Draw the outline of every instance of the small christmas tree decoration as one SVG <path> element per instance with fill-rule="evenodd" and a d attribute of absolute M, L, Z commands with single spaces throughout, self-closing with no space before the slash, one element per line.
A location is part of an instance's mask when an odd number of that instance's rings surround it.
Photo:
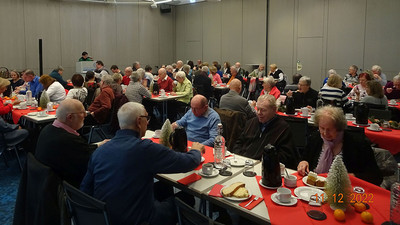
<path fill-rule="evenodd" d="M 47 104 L 50 102 L 50 99 L 46 91 L 47 90 L 44 90 L 41 95 L 40 100 L 39 106 L 43 109 L 46 109 L 47 108 Z"/>
<path fill-rule="evenodd" d="M 349 204 L 349 198 L 351 191 L 351 185 L 350 180 L 348 176 L 347 170 L 343 162 L 342 156 L 338 154 L 335 158 L 330 168 L 327 178 L 327 184 L 326 191 L 328 199 L 330 206 L 333 210 L 338 209 L 345 211 Z"/>
<path fill-rule="evenodd" d="M 170 136 L 172 132 L 172 127 L 170 122 L 168 118 L 164 123 L 161 129 L 160 141 L 160 145 L 161 144 L 169 148 L 171 148 L 171 146 L 169 140 Z"/>

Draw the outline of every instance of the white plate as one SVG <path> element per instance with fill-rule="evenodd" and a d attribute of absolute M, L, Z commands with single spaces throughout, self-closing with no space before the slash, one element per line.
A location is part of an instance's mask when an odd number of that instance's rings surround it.
<path fill-rule="evenodd" d="M 203 161 L 204 163 L 205 159 L 202 155 L 201 160 L 202 163 Z"/>
<path fill-rule="evenodd" d="M 267 189 L 277 189 L 281 187 L 283 186 L 276 187 L 272 187 L 266 186 L 263 184 L 262 183 L 262 179 L 260 179 L 259 184 L 263 187 Z"/>
<path fill-rule="evenodd" d="M 37 116 L 38 117 L 47 117 L 49 115 L 47 114 L 42 115 L 38 113 Z"/>
<path fill-rule="evenodd" d="M 277 197 L 277 193 L 275 193 L 271 195 L 271 199 L 274 203 L 284 206 L 292 206 L 296 204 L 297 202 L 297 198 L 295 196 L 291 195 L 291 197 L 290 202 L 286 203 L 280 202 Z"/>
<path fill-rule="evenodd" d="M 35 112 L 31 112 L 26 115 L 30 116 L 35 116 L 39 113 Z"/>
<path fill-rule="evenodd" d="M 367 127 L 371 125 L 367 124 L 357 124 L 356 121 L 351 122 L 355 125 L 362 126 L 363 127 Z"/>
<path fill-rule="evenodd" d="M 308 115 L 306 116 L 302 114 L 300 114 L 301 117 L 310 118 L 311 116 L 312 115 Z"/>
<path fill-rule="evenodd" d="M 226 188 L 230 186 L 231 185 L 228 185 L 226 186 L 223 188 L 222 188 L 220 192 L 223 197 L 229 200 L 234 201 L 244 201 L 248 199 L 252 196 L 251 191 L 247 188 L 246 188 L 248 191 L 249 196 L 245 198 L 228 197 L 227 197 L 222 194 L 223 193 L 222 191 Z"/>
<path fill-rule="evenodd" d="M 197 173 L 203 177 L 212 178 L 210 177 L 215 177 L 219 175 L 219 170 L 215 168 L 213 168 L 213 170 L 212 174 L 208 175 L 209 174 L 205 174 L 201 171 L 203 170 L 201 168 L 200 171 Z"/>
<path fill-rule="evenodd" d="M 354 117 L 350 118 L 346 118 L 346 120 L 351 121 L 355 121 L 357 119 Z"/>
<path fill-rule="evenodd" d="M 320 196 L 323 194 L 324 194 L 324 201 L 328 200 L 327 199 L 327 196 L 325 192 L 321 190 L 312 187 L 308 187 L 302 186 L 304 187 L 299 187 L 294 190 L 294 194 L 300 199 L 308 202 L 310 200 L 310 196 L 317 194 Z"/>
<path fill-rule="evenodd" d="M 47 108 L 48 113 L 49 112 L 55 111 L 55 109 L 48 110 Z"/>
<path fill-rule="evenodd" d="M 153 134 L 152 138 L 159 139 L 161 137 L 154 135 Z"/>
<path fill-rule="evenodd" d="M 308 176 L 304 176 L 302 180 L 305 185 L 315 188 L 323 190 L 327 187 L 320 187 L 308 184 L 306 181 L 307 181 Z M 317 176 L 318 179 L 324 181 L 326 181 L 326 178 L 325 177 Z"/>
<path fill-rule="evenodd" d="M 290 116 L 295 116 L 299 113 L 295 112 L 294 114 L 287 114 L 286 112 L 283 114 Z"/>
<path fill-rule="evenodd" d="M 245 166 L 245 160 L 236 158 L 235 159 L 231 158 L 230 160 L 231 166 L 236 167 L 241 167 Z"/>
<path fill-rule="evenodd" d="M 377 130 L 370 128 L 372 127 L 367 127 L 368 130 L 376 132 L 380 132 L 383 130 L 380 128 Z"/>

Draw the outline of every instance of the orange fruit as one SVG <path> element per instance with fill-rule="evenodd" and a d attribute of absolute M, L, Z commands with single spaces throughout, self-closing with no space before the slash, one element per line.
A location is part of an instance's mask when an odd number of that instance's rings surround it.
<path fill-rule="evenodd" d="M 339 221 L 344 221 L 345 219 L 345 215 L 344 211 L 340 209 L 336 209 L 334 212 L 334 218 Z"/>
<path fill-rule="evenodd" d="M 366 208 L 365 204 L 361 203 L 362 202 L 358 202 L 354 204 L 355 211 L 356 211 L 360 213 L 366 210 Z"/>
<path fill-rule="evenodd" d="M 15 100 L 16 98 L 16 96 L 14 96 L 10 99 Z"/>
<path fill-rule="evenodd" d="M 37 110 L 40 111 L 43 109 L 41 107 L 37 107 Z"/>
<path fill-rule="evenodd" d="M 368 223 L 373 223 L 373 217 L 371 213 L 367 211 L 365 211 L 361 213 L 361 218 L 363 222 Z"/>

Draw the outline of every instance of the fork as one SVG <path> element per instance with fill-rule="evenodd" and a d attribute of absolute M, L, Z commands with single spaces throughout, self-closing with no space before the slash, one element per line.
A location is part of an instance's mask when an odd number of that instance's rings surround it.
<path fill-rule="evenodd" d="M 257 196 L 254 198 L 248 203 L 244 206 L 245 208 L 249 206 L 253 201 L 256 201 L 260 198 Z"/>

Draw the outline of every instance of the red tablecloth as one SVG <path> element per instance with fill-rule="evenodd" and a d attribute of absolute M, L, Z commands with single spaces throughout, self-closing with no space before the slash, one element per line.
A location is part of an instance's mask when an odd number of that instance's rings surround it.
<path fill-rule="evenodd" d="M 26 115 L 31 112 L 38 112 L 38 110 L 36 109 L 30 109 L 30 107 L 26 108 L 28 109 L 14 109 L 12 112 L 12 116 L 14 124 L 17 124 L 20 118 L 24 115 Z M 48 112 L 48 114 L 53 115 L 55 115 L 56 111 L 51 111 L 53 112 Z"/>
<path fill-rule="evenodd" d="M 270 216 L 271 224 L 277 225 L 280 224 L 284 225 L 289 224 L 325 224 L 364 224 L 361 219 L 360 213 L 354 211 L 353 207 L 349 207 L 346 211 L 346 218 L 345 222 L 339 222 L 334 219 L 333 211 L 328 204 L 325 204 L 321 207 L 315 208 L 323 211 L 327 215 L 327 219 L 320 221 L 315 220 L 310 218 L 306 213 L 310 208 L 307 202 L 300 200 L 299 199 L 296 205 L 289 207 L 277 205 L 271 199 L 271 195 L 277 191 L 264 188 L 259 185 L 262 194 Z M 373 194 L 372 202 L 368 203 L 371 207 L 368 211 L 374 216 L 374 224 L 379 225 L 385 221 L 389 221 L 390 215 L 390 192 L 377 186 L 349 175 L 352 186 L 359 186 L 364 188 L 366 194 Z M 302 180 L 298 178 L 297 186 L 304 186 Z M 257 181 L 258 183 L 262 176 L 256 176 Z M 293 196 L 294 194 L 294 188 L 290 188 L 292 191 Z M 295 175 L 299 178 L 301 178 L 296 172 Z"/>

